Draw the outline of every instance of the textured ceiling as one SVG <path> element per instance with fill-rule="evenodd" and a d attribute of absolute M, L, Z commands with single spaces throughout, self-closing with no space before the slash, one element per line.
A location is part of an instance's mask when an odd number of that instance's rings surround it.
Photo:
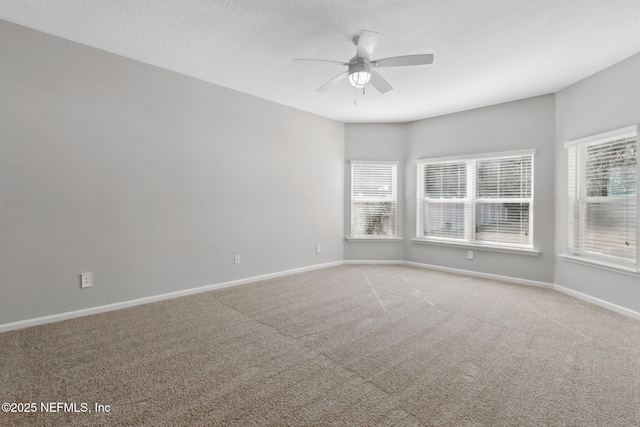
<path fill-rule="evenodd" d="M 307 0 L 1 0 L 0 18 L 28 27 L 343 122 L 404 122 L 554 92 L 640 51 L 640 0 Z M 315 92 L 317 88 L 341 72 L 341 68 L 324 64 L 292 64 L 293 58 L 312 58 L 348 61 L 356 52 L 351 40 L 364 29 L 380 32 L 380 40 L 371 59 L 422 53 L 434 53 L 434 65 L 378 70 L 395 89 L 383 95 L 368 87 L 365 94 L 350 87 L 346 80 L 326 92 Z"/>

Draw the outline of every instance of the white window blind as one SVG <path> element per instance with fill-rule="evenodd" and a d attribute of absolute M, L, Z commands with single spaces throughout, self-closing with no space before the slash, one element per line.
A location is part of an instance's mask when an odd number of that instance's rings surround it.
<path fill-rule="evenodd" d="M 375 162 L 351 161 L 351 238 L 395 238 L 397 234 L 397 162 Z"/>
<path fill-rule="evenodd" d="M 422 171 L 423 177 L 424 196 L 421 202 L 424 213 L 424 217 L 421 223 L 425 236 L 465 239 L 465 217 L 470 208 L 467 196 L 467 165 L 463 162 L 453 162 L 451 163 L 438 163 L 425 165 Z"/>
<path fill-rule="evenodd" d="M 532 201 L 532 164 L 533 156 L 519 156 L 499 159 L 478 160 L 476 164 L 475 237 L 476 241 L 513 244 L 527 246 L 532 246 L 530 217 Z"/>
<path fill-rule="evenodd" d="M 533 151 L 479 156 L 474 158 L 430 159 L 418 161 L 417 206 L 417 239 L 438 240 L 486 245 L 525 248 L 532 248 L 533 174 Z"/>
<path fill-rule="evenodd" d="M 573 255 L 595 258 L 600 258 L 609 262 L 628 264 L 636 264 L 636 209 L 637 165 L 636 159 L 637 145 L 637 127 L 634 126 L 566 143 L 568 158 L 568 252 Z"/>

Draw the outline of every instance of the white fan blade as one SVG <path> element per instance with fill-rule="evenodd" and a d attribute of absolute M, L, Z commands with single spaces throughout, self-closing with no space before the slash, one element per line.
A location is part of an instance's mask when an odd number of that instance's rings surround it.
<path fill-rule="evenodd" d="M 371 70 L 371 77 L 369 83 L 376 89 L 383 94 L 393 89 L 391 85 L 380 75 L 376 71 Z"/>
<path fill-rule="evenodd" d="M 377 44 L 379 37 L 379 33 L 371 31 L 366 30 L 362 30 L 360 35 L 358 39 L 357 48 L 357 57 L 369 59 L 371 55 Z"/>
<path fill-rule="evenodd" d="M 350 64 L 342 62 L 330 60 L 310 59 L 295 59 L 291 62 L 296 63 L 324 63 L 338 65 L 348 66 Z"/>
<path fill-rule="evenodd" d="M 348 72 L 349 71 L 345 71 L 332 79 L 317 89 L 316 91 L 324 91 L 328 89 L 345 78 L 347 76 Z"/>
<path fill-rule="evenodd" d="M 425 65 L 432 64 L 434 58 L 433 54 L 419 54 L 417 55 L 411 55 L 392 57 L 375 60 L 370 62 L 371 67 L 397 67 L 402 66 Z"/>

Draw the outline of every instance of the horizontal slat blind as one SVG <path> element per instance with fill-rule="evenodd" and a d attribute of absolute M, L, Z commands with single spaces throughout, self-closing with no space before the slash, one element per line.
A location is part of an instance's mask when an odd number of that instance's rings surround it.
<path fill-rule="evenodd" d="M 588 142 L 568 144 L 568 161 L 569 251 L 574 254 L 606 258 L 610 260 L 626 263 L 636 263 L 636 199 L 637 177 L 636 155 L 637 151 L 637 133 L 635 127 L 630 131 L 628 127 L 620 131 L 608 133 L 606 139 L 591 138 Z"/>
<path fill-rule="evenodd" d="M 465 235 L 465 211 L 469 209 L 468 205 L 464 203 L 452 203 L 433 201 L 434 200 L 425 202 L 424 209 L 426 213 L 424 224 L 424 236 L 435 237 L 444 237 L 458 239 L 464 239 Z"/>
<path fill-rule="evenodd" d="M 473 158 L 435 159 L 418 161 L 417 228 L 416 238 L 457 240 L 465 242 L 503 246 L 532 247 L 533 167 L 533 151 L 490 156 L 484 155 Z"/>
<path fill-rule="evenodd" d="M 467 184 L 466 163 L 458 162 L 454 163 L 434 164 L 427 164 L 425 168 L 425 197 L 428 199 L 465 199 L 467 192 Z"/>
<path fill-rule="evenodd" d="M 531 197 L 532 187 L 531 183 L 532 173 L 532 156 L 520 156 L 509 158 L 481 160 L 477 161 L 476 184 L 477 182 L 476 199 L 527 199 Z"/>
<path fill-rule="evenodd" d="M 467 205 L 467 162 L 442 163 L 428 164 L 424 166 L 424 180 L 423 184 L 424 192 L 423 199 L 424 206 L 423 225 L 423 236 L 463 239 L 465 235 L 465 211 L 469 209 Z"/>
<path fill-rule="evenodd" d="M 484 242 L 502 243 L 522 245 L 531 245 L 530 220 L 530 212 L 532 201 L 532 156 L 522 156 L 482 160 L 476 161 L 475 229 L 475 239 Z"/>
<path fill-rule="evenodd" d="M 367 163 L 351 162 L 351 237 L 362 238 L 397 237 L 397 165 L 389 163 Z"/>

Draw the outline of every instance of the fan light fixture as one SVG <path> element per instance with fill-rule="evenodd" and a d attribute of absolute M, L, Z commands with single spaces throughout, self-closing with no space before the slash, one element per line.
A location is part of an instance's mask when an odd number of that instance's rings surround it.
<path fill-rule="evenodd" d="M 369 83 L 371 77 L 371 73 L 368 68 L 364 65 L 357 65 L 350 68 L 349 73 L 349 81 L 351 85 L 355 88 L 361 88 L 365 86 L 365 85 Z"/>
<path fill-rule="evenodd" d="M 353 42 L 356 46 L 356 55 L 346 62 L 332 60 L 312 59 L 294 59 L 293 62 L 300 62 L 333 64 L 342 67 L 348 67 L 348 69 L 333 78 L 317 89 L 317 91 L 324 91 L 347 78 L 352 87 L 357 88 L 362 88 L 364 94 L 364 87 L 369 84 L 380 93 L 383 94 L 393 89 L 391 85 L 377 72 L 377 69 L 383 67 L 399 67 L 423 65 L 433 64 L 433 54 L 420 54 L 400 56 L 371 60 L 371 55 L 375 48 L 379 37 L 379 33 L 372 31 L 362 30 L 359 36 L 352 38 Z M 376 71 L 372 70 L 376 67 Z"/>
<path fill-rule="evenodd" d="M 354 88 L 361 88 L 368 84 L 371 76 L 370 72 L 364 71 L 359 71 L 353 73 L 349 75 L 349 80 L 351 84 Z"/>

